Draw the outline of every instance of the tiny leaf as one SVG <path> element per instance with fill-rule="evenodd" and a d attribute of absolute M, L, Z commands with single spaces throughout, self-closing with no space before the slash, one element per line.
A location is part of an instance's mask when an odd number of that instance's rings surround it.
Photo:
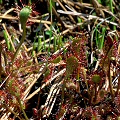
<path fill-rule="evenodd" d="M 54 63 L 58 63 L 63 59 L 61 58 L 63 57 L 59 56 L 52 61 L 50 62 Z"/>
<path fill-rule="evenodd" d="M 66 72 L 67 76 L 68 76 L 73 73 L 74 70 L 77 69 L 78 65 L 78 59 L 76 57 L 72 56 L 68 58 L 67 59 Z"/>
<path fill-rule="evenodd" d="M 96 74 L 92 76 L 92 80 L 94 83 L 98 83 L 102 80 L 101 79 L 100 75 L 99 75 Z"/>

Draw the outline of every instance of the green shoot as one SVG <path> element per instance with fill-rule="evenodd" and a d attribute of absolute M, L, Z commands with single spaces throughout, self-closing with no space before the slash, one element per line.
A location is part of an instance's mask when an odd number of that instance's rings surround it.
<path fill-rule="evenodd" d="M 29 6 L 27 6 L 23 8 L 20 12 L 20 20 L 21 26 L 23 30 L 22 39 L 21 37 L 20 43 L 14 55 L 14 57 L 12 61 L 12 63 L 13 63 L 17 55 L 18 54 L 21 47 L 25 39 L 26 35 L 26 24 L 29 16 L 32 10 L 31 9 Z"/>
<path fill-rule="evenodd" d="M 4 1 L 0 0 L 0 4 L 4 3 L 2 2 Z"/>
<path fill-rule="evenodd" d="M 98 49 L 101 50 L 102 50 L 104 44 L 104 40 L 106 29 L 107 28 L 102 27 L 102 32 L 100 34 L 97 28 L 95 32 L 96 40 L 96 44 Z"/>
<path fill-rule="evenodd" d="M 39 36 L 38 40 L 38 44 L 37 51 L 40 52 L 41 52 L 42 44 L 41 38 Z"/>
<path fill-rule="evenodd" d="M 54 52 L 57 51 L 57 39 L 55 35 L 53 42 L 53 46 Z"/>
<path fill-rule="evenodd" d="M 114 13 L 113 4 L 113 0 L 110 0 L 109 3 L 110 9 L 112 13 Z M 116 30 L 116 26 L 113 26 L 113 30 Z M 113 23 L 115 19 L 113 16 L 112 19 Z"/>
<path fill-rule="evenodd" d="M 10 50 L 10 44 L 7 34 L 5 30 L 3 30 L 4 39 L 5 39 L 8 50 Z"/>
<path fill-rule="evenodd" d="M 25 120 L 29 120 L 29 119 L 26 114 L 24 110 L 24 108 L 21 102 L 20 98 L 18 98 L 18 101 L 20 105 L 21 111 L 22 111 L 25 118 Z"/>
<path fill-rule="evenodd" d="M 46 31 L 46 35 L 50 36 L 49 37 L 49 41 L 48 54 L 49 57 L 50 53 L 50 47 L 52 34 L 52 26 L 50 27 L 51 29 Z"/>

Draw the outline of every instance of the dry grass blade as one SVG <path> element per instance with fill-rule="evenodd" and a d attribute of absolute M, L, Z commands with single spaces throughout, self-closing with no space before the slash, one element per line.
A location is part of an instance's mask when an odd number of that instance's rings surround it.
<path fill-rule="evenodd" d="M 26 89 L 24 93 L 24 97 L 23 100 L 26 100 L 26 98 L 29 93 L 31 89 L 38 79 L 44 72 L 46 68 L 46 64 L 42 65 L 38 73 L 36 74 L 31 74 L 28 79 L 25 80 L 27 81 L 29 85 L 27 89 Z"/>
<path fill-rule="evenodd" d="M 114 25 L 118 27 L 120 27 L 119 24 L 118 24 L 114 22 L 112 22 L 106 19 L 101 18 L 96 16 L 90 15 L 85 14 L 76 12 L 66 11 L 67 12 L 60 10 L 56 11 L 63 14 L 68 14 L 76 16 L 83 16 L 90 19 L 98 19 L 100 21 L 108 23 Z"/>
<path fill-rule="evenodd" d="M 56 100 L 57 96 L 58 95 L 60 91 L 60 87 L 63 81 L 62 79 L 61 81 L 54 84 L 52 86 L 49 93 L 45 103 L 42 107 L 43 110 L 44 108 L 44 112 L 42 113 L 44 113 L 43 118 L 45 117 L 49 117 L 49 115 L 50 115 Z"/>
<path fill-rule="evenodd" d="M 61 75 L 63 75 L 66 70 L 65 68 L 51 78 L 50 80 L 45 83 L 31 94 L 25 99 L 28 100 L 30 99 L 39 92 L 46 86 L 50 84 L 54 79 Z"/>

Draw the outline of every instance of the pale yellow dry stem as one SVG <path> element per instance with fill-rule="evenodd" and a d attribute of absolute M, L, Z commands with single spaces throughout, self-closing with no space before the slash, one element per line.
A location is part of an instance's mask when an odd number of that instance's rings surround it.
<path fill-rule="evenodd" d="M 8 10 L 2 15 L 3 19 L 6 15 L 16 9 L 14 8 L 12 8 Z M 2 20 L 1 16 L 0 18 L 0 20 L 1 18 L 0 23 Z"/>
<path fill-rule="evenodd" d="M 18 20 L 18 18 L 16 17 L 14 17 L 10 15 L 5 15 L 5 17 L 3 13 L 1 16 L 0 14 L 0 19 L 4 19 L 13 20 Z"/>
<path fill-rule="evenodd" d="M 48 29 L 46 30 L 50 30 L 50 27 L 46 24 L 43 25 Z"/>
<path fill-rule="evenodd" d="M 72 2 L 74 1 L 62 0 L 67 4 L 69 4 L 74 7 L 76 4 L 76 8 L 79 9 L 84 8 L 88 8 L 92 10 L 93 9 L 94 9 L 93 5 L 88 3 Z M 99 9 L 100 9 L 104 12 L 105 12 L 112 16 L 118 21 L 120 22 L 120 19 L 117 17 L 110 11 L 109 10 L 108 8 L 103 6 L 100 4 L 98 5 L 100 6 Z M 114 6 L 116 6 L 115 4 Z M 114 4 L 114 1 L 113 2 Z"/>
<path fill-rule="evenodd" d="M 52 22 L 43 20 L 33 19 L 29 19 L 30 22 L 39 23 L 47 24 L 51 25 L 51 23 Z"/>
<path fill-rule="evenodd" d="M 0 14 L 0 19 L 4 19 L 15 20 L 19 20 L 19 18 L 18 17 L 14 17 L 10 15 L 6 15 L 2 14 L 1 16 Z M 30 22 L 39 23 L 47 24 L 51 25 L 51 23 L 52 22 L 43 20 L 33 19 L 29 19 Z"/>

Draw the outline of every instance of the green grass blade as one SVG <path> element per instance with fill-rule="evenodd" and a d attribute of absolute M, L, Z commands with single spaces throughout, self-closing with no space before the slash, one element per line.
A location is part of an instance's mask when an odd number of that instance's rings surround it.
<path fill-rule="evenodd" d="M 53 46 L 54 52 L 57 51 L 57 39 L 55 35 L 53 42 Z"/>
<path fill-rule="evenodd" d="M 40 52 L 41 52 L 42 44 L 41 38 L 39 36 L 38 40 L 38 44 L 37 51 Z"/>
<path fill-rule="evenodd" d="M 102 36 L 100 44 L 100 49 L 102 49 L 104 44 L 104 40 L 105 36 L 106 28 L 103 27 L 102 30 Z"/>
<path fill-rule="evenodd" d="M 3 30 L 4 39 L 5 39 L 8 50 L 10 50 L 10 44 L 7 34 L 5 30 Z"/>

